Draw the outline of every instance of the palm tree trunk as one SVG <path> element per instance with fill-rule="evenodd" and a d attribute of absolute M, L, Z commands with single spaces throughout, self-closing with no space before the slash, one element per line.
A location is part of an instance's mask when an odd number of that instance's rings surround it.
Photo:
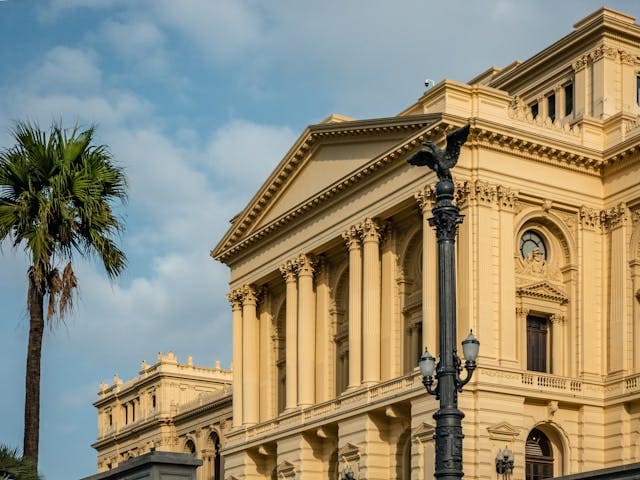
<path fill-rule="evenodd" d="M 30 320 L 30 327 L 28 343 L 25 385 L 25 401 L 24 434 L 23 455 L 28 458 L 37 466 L 38 462 L 39 430 L 40 396 L 41 352 L 44 329 L 44 313 L 43 309 L 44 289 L 35 283 L 32 275 L 29 275 L 28 298 L 28 308 Z"/>

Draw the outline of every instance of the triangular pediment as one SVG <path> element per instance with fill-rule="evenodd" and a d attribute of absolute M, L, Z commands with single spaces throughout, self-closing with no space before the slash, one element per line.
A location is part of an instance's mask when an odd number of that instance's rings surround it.
<path fill-rule="evenodd" d="M 307 128 L 244 210 L 232 220 L 232 226 L 211 253 L 214 258 L 224 262 L 252 243 L 279 229 L 313 209 L 353 188 L 358 183 L 364 181 L 371 175 L 415 149 L 426 136 L 437 136 L 446 132 L 447 125 L 441 122 L 441 115 L 434 114 L 361 121 L 348 121 L 345 117 Z"/>
<path fill-rule="evenodd" d="M 412 430 L 412 436 L 413 438 L 422 442 L 432 441 L 435 433 L 435 426 L 429 423 L 423 422 L 417 427 Z"/>
<path fill-rule="evenodd" d="M 338 452 L 340 458 L 344 458 L 350 461 L 356 461 L 359 457 L 359 447 L 351 443 L 347 443 L 339 449 Z"/>
<path fill-rule="evenodd" d="M 506 422 L 501 422 L 488 427 L 486 428 L 489 433 L 490 439 L 494 440 L 510 442 L 514 440 L 519 434 L 519 429 L 513 426 Z"/>
<path fill-rule="evenodd" d="M 521 286 L 516 289 L 516 295 L 523 297 L 527 297 L 541 299 L 551 301 L 560 304 L 566 304 L 569 299 L 565 292 L 558 287 L 547 281 L 543 280 L 532 284 Z"/>

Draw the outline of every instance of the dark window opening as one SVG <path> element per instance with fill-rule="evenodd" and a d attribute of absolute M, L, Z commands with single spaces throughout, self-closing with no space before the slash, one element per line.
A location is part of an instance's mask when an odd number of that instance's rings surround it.
<path fill-rule="evenodd" d="M 547 97 L 547 109 L 549 118 L 553 121 L 555 121 L 556 117 L 556 99 L 555 94 L 552 94 Z"/>
<path fill-rule="evenodd" d="M 112 414 L 109 414 L 108 416 L 109 426 L 112 426 L 113 424 L 113 418 Z"/>
<path fill-rule="evenodd" d="M 548 322 L 547 318 L 539 316 L 529 315 L 527 318 L 527 370 L 547 373 L 547 342 Z"/>
<path fill-rule="evenodd" d="M 544 433 L 537 429 L 533 429 L 528 436 L 525 446 L 525 480 L 541 480 L 553 477 L 553 465 L 554 461 L 552 448 L 549 440 Z"/>
<path fill-rule="evenodd" d="M 530 108 L 531 112 L 533 118 L 536 119 L 539 113 L 539 106 L 537 102 L 536 102 L 532 104 L 531 104 Z"/>
<path fill-rule="evenodd" d="M 124 407 L 124 410 L 125 424 L 128 424 L 129 422 L 129 416 L 128 407 L 126 404 Z"/>
<path fill-rule="evenodd" d="M 564 87 L 564 97 L 565 102 L 564 109 L 564 116 L 570 115 L 573 111 L 574 95 L 574 91 L 573 84 L 571 83 Z"/>
<path fill-rule="evenodd" d="M 157 404 L 156 401 L 156 396 L 154 393 L 152 396 L 152 408 L 155 409 Z"/>
<path fill-rule="evenodd" d="M 636 79 L 636 100 L 638 105 L 640 105 L 640 76 L 637 76 Z"/>

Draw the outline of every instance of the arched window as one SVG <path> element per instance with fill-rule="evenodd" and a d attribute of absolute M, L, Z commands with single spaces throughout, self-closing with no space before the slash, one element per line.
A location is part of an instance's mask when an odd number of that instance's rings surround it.
<path fill-rule="evenodd" d="M 525 480 L 540 480 L 554 477 L 554 459 L 552 446 L 550 441 L 546 435 L 541 431 L 537 429 L 533 429 L 527 438 L 525 449 Z"/>
<path fill-rule="evenodd" d="M 184 453 L 190 454 L 195 456 L 196 452 L 196 447 L 194 442 L 190 439 L 188 439 L 185 443 L 183 450 Z"/>
<path fill-rule="evenodd" d="M 422 332 L 423 328 L 422 321 L 423 312 L 422 291 L 422 235 L 420 231 L 412 236 L 405 249 L 402 272 L 399 284 L 400 294 L 402 299 L 403 329 L 403 373 L 409 373 L 413 371 L 422 352 Z"/>
<path fill-rule="evenodd" d="M 216 432 L 212 432 L 209 436 L 207 442 L 207 456 L 204 461 L 207 466 L 207 473 L 206 480 L 221 480 L 221 467 L 220 444 L 220 440 Z"/>
<path fill-rule="evenodd" d="M 411 480 L 411 435 L 408 429 L 399 437 L 396 458 L 396 478 L 400 480 Z"/>

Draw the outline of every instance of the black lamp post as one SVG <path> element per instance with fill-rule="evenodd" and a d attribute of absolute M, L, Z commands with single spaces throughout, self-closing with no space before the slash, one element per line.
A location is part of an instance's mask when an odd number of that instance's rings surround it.
<path fill-rule="evenodd" d="M 419 365 L 426 390 L 440 400 L 440 408 L 433 416 L 436 421 L 435 438 L 436 449 L 435 470 L 435 477 L 440 480 L 460 480 L 464 474 L 462 470 L 462 441 L 463 437 L 461 421 L 464 415 L 457 407 L 457 395 L 470 380 L 476 365 L 479 343 L 472 333 L 462 342 L 462 346 L 467 374 L 465 378 L 461 378 L 462 362 L 457 354 L 456 339 L 455 238 L 458 226 L 465 218 L 459 214 L 459 208 L 453 204 L 454 188 L 450 170 L 456 163 L 462 145 L 466 140 L 471 126 L 467 125 L 450 133 L 447 137 L 446 151 L 441 149 L 431 142 L 423 143 L 424 148 L 408 159 L 409 164 L 421 166 L 425 165 L 435 171 L 439 179 L 436 185 L 436 204 L 432 211 L 433 217 L 429 219 L 429 225 L 435 228 L 438 244 L 438 303 L 440 359 L 436 366 L 436 359 L 425 350 L 419 361 Z M 434 370 L 437 383 L 434 387 Z"/>

